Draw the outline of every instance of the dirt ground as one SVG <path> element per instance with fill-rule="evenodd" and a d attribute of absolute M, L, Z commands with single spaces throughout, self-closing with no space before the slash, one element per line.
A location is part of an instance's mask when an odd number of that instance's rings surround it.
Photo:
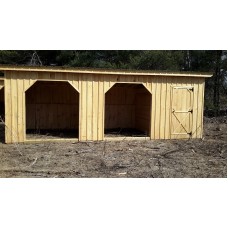
<path fill-rule="evenodd" d="M 148 177 L 152 178 L 177 177 L 227 177 L 227 121 L 226 117 L 221 117 L 217 118 L 204 118 L 204 138 L 192 140 L 132 140 L 89 142 L 74 142 L 70 141 L 58 142 L 48 142 L 6 145 L 0 142 L 0 177 L 49 177 L 53 178 L 68 177 L 125 177 L 144 178 Z M 0 139 L 4 138 L 0 134 Z"/>

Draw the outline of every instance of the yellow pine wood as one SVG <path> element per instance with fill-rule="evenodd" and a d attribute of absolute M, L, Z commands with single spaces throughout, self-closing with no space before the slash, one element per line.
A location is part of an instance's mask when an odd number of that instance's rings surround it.
<path fill-rule="evenodd" d="M 80 125 L 81 123 L 80 130 L 80 140 L 84 141 L 87 140 L 87 134 L 86 136 L 87 127 L 87 123 L 86 119 L 87 111 L 86 104 L 87 106 L 87 88 L 86 83 L 83 79 L 83 81 L 81 81 L 81 90 L 80 99 L 81 105 L 80 109 L 81 113 L 80 114 L 80 122 L 81 120 Z"/>
<path fill-rule="evenodd" d="M 12 97 L 11 90 L 11 71 L 5 73 L 5 75 L 6 80 L 5 81 L 5 142 L 8 143 L 12 143 L 12 110 L 11 105 L 12 107 L 12 102 L 11 95 Z"/>
<path fill-rule="evenodd" d="M 16 78 L 17 86 L 17 100 L 16 100 L 18 108 L 17 115 L 18 133 L 18 140 L 19 142 L 23 142 L 24 140 L 24 126 L 23 117 L 24 111 L 23 113 L 24 103 L 24 93 L 23 89 L 24 89 L 23 83 L 23 79 L 20 78 L 20 76 L 19 74 L 17 80 Z"/>
<path fill-rule="evenodd" d="M 154 77 L 152 80 L 152 90 L 151 88 L 152 92 L 151 90 L 152 94 L 152 105 L 151 120 L 151 139 L 155 139 L 155 135 L 156 129 L 155 129 L 156 113 L 156 101 L 157 85 L 157 79 L 158 81 L 157 77 Z"/>
<path fill-rule="evenodd" d="M 180 89 L 179 90 L 179 97 L 177 99 L 181 101 L 181 100 L 183 101 L 178 103 L 180 104 L 178 110 L 182 111 L 186 111 L 188 104 L 189 106 L 188 94 L 187 96 L 188 90 L 184 88 L 186 87 L 185 80 L 187 80 L 183 77 L 181 78 L 180 79 L 180 86 L 185 89 Z M 186 123 L 189 122 L 189 114 L 187 113 L 179 113 L 175 114 L 178 115 L 182 125 L 184 126 L 182 127 L 179 123 L 180 127 L 180 133 L 183 133 L 183 139 L 185 136 L 188 137 L 190 136 L 186 134 L 186 130 L 189 131 L 189 130 Z"/>
<path fill-rule="evenodd" d="M 135 76 L 133 75 L 140 76 L 155 76 L 159 75 L 160 76 L 181 77 L 187 76 L 192 77 L 198 77 L 202 78 L 207 77 L 211 77 L 212 73 L 189 72 L 176 72 L 156 71 L 143 71 L 131 70 L 133 71 L 125 70 L 115 70 L 99 69 L 95 69 L 87 68 L 89 69 L 77 68 L 72 68 L 66 67 L 68 68 L 58 67 L 47 67 L 41 66 L 43 67 L 29 66 L 8 66 L 0 65 L 0 70 L 4 72 L 9 71 L 13 71 L 34 72 L 42 72 L 59 73 L 63 73 L 63 75 L 65 75 L 64 73 L 74 73 L 89 74 L 110 75 L 115 76 L 113 75 Z"/>
<path fill-rule="evenodd" d="M 200 138 L 202 137 L 203 125 L 202 117 L 203 115 L 203 107 L 204 93 L 203 95 L 204 91 L 204 80 L 202 79 L 198 79 L 199 86 L 198 97 L 198 105 L 197 122 L 197 133 L 196 138 Z"/>
<path fill-rule="evenodd" d="M 159 138 L 165 138 L 165 123 L 166 117 L 165 119 L 166 115 L 166 88 L 167 82 L 166 84 L 166 79 L 167 78 L 163 77 L 161 79 L 161 88 L 160 95 L 161 93 L 160 106 L 160 133 Z"/>
<path fill-rule="evenodd" d="M 93 80 L 93 76 L 92 75 L 88 75 L 87 78 L 87 101 L 86 99 L 87 103 L 86 105 L 87 111 L 86 119 L 87 125 L 87 130 L 86 134 L 87 136 L 87 140 L 93 140 L 92 130 L 93 126 L 93 121 L 92 123 L 93 117 L 93 104 L 92 106 L 93 100 L 93 83 L 92 85 Z"/>
<path fill-rule="evenodd" d="M 173 97 L 172 98 L 172 107 L 176 112 L 172 113 L 171 123 L 172 125 L 172 138 L 187 138 L 191 137 L 191 135 L 186 133 L 188 133 L 192 132 L 192 115 L 194 115 L 190 112 L 186 112 L 189 110 L 192 110 L 193 106 L 193 92 L 191 89 L 191 80 L 188 79 L 183 77 L 183 78 L 178 80 L 172 88 Z"/>
<path fill-rule="evenodd" d="M 155 113 L 156 111 L 154 124 L 155 130 L 155 139 L 160 139 L 160 125 L 161 117 L 160 119 L 161 111 L 161 78 L 159 77 L 157 77 L 156 88 L 156 95 L 155 93 L 156 98 L 155 98 L 156 100 L 156 102 Z"/>
<path fill-rule="evenodd" d="M 6 71 L 5 73 L 5 80 L 0 80 L 0 86 L 5 86 L 5 102 L 6 122 L 8 130 L 6 128 L 6 142 L 22 142 L 26 140 L 25 134 L 26 124 L 26 108 L 25 93 L 37 80 L 46 81 L 63 81 L 68 82 L 79 92 L 78 97 L 79 106 L 66 106 L 64 113 L 58 106 L 44 104 L 44 111 L 39 114 L 44 118 L 47 117 L 46 124 L 50 127 L 54 125 L 61 127 L 60 117 L 65 115 L 69 121 L 66 127 L 69 127 L 74 124 L 70 116 L 73 115 L 77 118 L 79 127 L 79 140 L 104 140 L 104 127 L 106 120 L 111 118 L 113 122 L 107 124 L 116 125 L 136 126 L 137 123 L 139 128 L 149 129 L 151 139 L 186 138 L 186 135 L 171 135 L 173 129 L 178 128 L 180 133 L 184 133 L 178 124 L 173 118 L 172 113 L 172 105 L 183 110 L 193 106 L 193 112 L 184 124 L 185 128 L 192 129 L 193 134 L 192 138 L 202 138 L 203 116 L 204 77 L 192 77 L 182 74 L 181 76 L 173 74 L 169 77 L 171 75 L 156 74 L 119 74 L 110 74 L 103 72 L 99 76 L 98 72 L 79 72 L 31 71 Z M 105 96 L 116 83 L 120 83 L 143 84 L 147 90 L 153 95 L 149 105 L 143 105 L 134 112 L 130 105 L 131 91 L 134 87 L 130 87 L 124 92 L 125 89 L 113 92 L 111 97 Z M 187 88 L 173 94 L 172 86 L 180 86 L 184 87 L 193 86 L 194 90 L 191 96 L 186 92 Z M 66 99 L 65 104 L 70 99 L 70 95 L 66 90 L 66 98 L 62 97 L 61 94 L 65 90 L 57 87 L 56 90 L 60 94 L 59 100 Z M 110 118 L 105 114 L 105 102 L 111 102 L 113 107 L 109 106 L 106 111 L 111 113 L 110 107 L 113 111 Z M 59 113 L 57 119 L 54 117 L 45 113 L 46 109 L 50 111 Z M 40 89 L 39 94 L 39 99 L 48 99 L 44 91 Z M 148 96 L 140 92 L 142 101 L 147 100 Z M 125 104 L 122 104 L 121 96 L 125 96 Z M 116 117 L 121 112 L 121 119 Z M 38 124 L 44 125 L 43 122 L 38 121 Z M 138 123 L 136 118 L 137 114 L 139 117 Z M 35 109 L 34 105 L 31 109 Z M 148 123 L 148 115 L 150 120 Z M 180 116 L 183 114 L 176 114 Z"/>
<path fill-rule="evenodd" d="M 57 129 L 55 128 L 64 129 L 78 129 L 78 115 L 79 107 L 78 109 L 79 97 L 78 92 L 69 84 L 66 82 L 59 82 L 51 81 L 53 82 L 41 81 L 43 82 L 38 81 L 36 84 L 26 91 L 26 107 L 28 116 L 27 121 L 27 129 L 34 129 L 37 127 L 41 129 Z M 35 119 L 38 124 L 38 126 L 35 126 Z M 29 121 L 33 119 L 33 122 Z"/>
<path fill-rule="evenodd" d="M 152 138 L 152 104 L 153 100 L 152 85 L 152 79 L 150 76 L 149 81 L 149 88 L 147 88 L 149 93 L 150 93 L 150 114 L 149 112 L 150 117 L 149 134 L 151 140 Z"/>
<path fill-rule="evenodd" d="M 11 115 L 12 123 L 11 129 L 12 133 L 12 142 L 18 142 L 18 104 L 19 106 L 17 98 L 18 93 L 17 80 L 17 73 L 15 74 L 14 72 L 11 77 L 11 107 L 12 117 Z"/>
<path fill-rule="evenodd" d="M 205 87 L 205 80 L 202 80 L 202 95 L 201 99 L 202 103 L 200 108 L 201 110 L 201 121 L 200 119 L 201 125 L 201 131 L 200 138 L 204 137 L 203 136 L 203 129 L 204 121 L 203 123 L 204 111 L 204 101 Z"/>
<path fill-rule="evenodd" d="M 67 80 L 73 87 L 75 89 L 80 93 L 79 83 L 80 83 L 79 79 L 79 75 L 75 75 L 75 78 L 73 74 L 69 73 L 67 73 Z"/>
<path fill-rule="evenodd" d="M 105 110 L 104 109 L 105 103 L 104 82 L 104 77 L 102 74 L 99 78 L 98 91 L 98 140 L 103 140 L 104 138 L 104 114 Z"/>
<path fill-rule="evenodd" d="M 171 85 L 170 80 L 171 82 L 170 78 L 167 78 L 166 76 L 166 97 L 165 114 L 165 124 L 164 131 L 165 129 L 165 134 L 164 138 L 166 139 L 170 139 L 171 138 L 170 133 L 170 123 L 171 107 L 170 101 L 171 97 Z"/>
<path fill-rule="evenodd" d="M 197 80 L 192 80 L 193 92 L 193 106 L 192 123 L 192 138 L 196 138 L 197 134 L 197 123 L 198 119 L 197 121 L 198 111 L 198 97 L 199 85 Z"/>
<path fill-rule="evenodd" d="M 93 108 L 92 106 L 93 112 L 93 117 L 92 119 L 93 125 L 92 129 L 93 133 L 93 140 L 98 140 L 98 117 L 97 119 L 98 115 L 98 104 L 97 100 L 98 96 L 98 78 L 95 74 L 94 78 L 93 83 L 92 87 L 93 85 L 93 102 L 92 104 Z"/>
<path fill-rule="evenodd" d="M 175 95 L 176 89 L 174 92 L 174 87 L 177 86 L 175 78 L 172 79 L 171 92 L 171 96 L 170 103 L 171 107 L 170 120 L 171 128 L 170 132 L 172 140 L 173 138 L 174 140 L 176 136 L 172 134 L 174 133 L 176 129 L 175 129 L 176 127 L 174 126 L 177 126 L 175 117 L 173 115 L 173 109 L 176 108 L 177 104 L 175 97 Z"/>

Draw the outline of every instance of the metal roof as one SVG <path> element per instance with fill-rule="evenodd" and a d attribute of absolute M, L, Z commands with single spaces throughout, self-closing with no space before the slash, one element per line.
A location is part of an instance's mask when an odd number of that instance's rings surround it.
<path fill-rule="evenodd" d="M 139 70 L 117 69 L 119 70 L 113 69 L 91 68 L 80 68 L 53 66 L 30 66 L 8 65 L 0 65 L 0 71 L 19 71 L 40 72 L 53 72 L 74 73 L 95 74 L 121 75 L 131 75 L 162 76 L 172 76 L 193 77 L 210 77 L 214 74 L 213 73 L 197 72 L 182 72 L 160 71 L 155 71 Z"/>

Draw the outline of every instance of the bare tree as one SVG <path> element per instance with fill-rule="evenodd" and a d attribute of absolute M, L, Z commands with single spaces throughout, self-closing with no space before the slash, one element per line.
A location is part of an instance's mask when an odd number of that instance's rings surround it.
<path fill-rule="evenodd" d="M 222 55 L 222 51 L 218 50 L 220 51 L 216 51 L 216 61 L 215 65 L 214 82 L 214 91 L 213 102 L 214 106 L 216 109 L 216 114 L 217 116 L 220 109 L 220 97 L 221 81 L 221 65 Z"/>
<path fill-rule="evenodd" d="M 39 56 L 35 50 L 32 55 L 31 59 L 29 63 L 30 66 L 42 66 L 42 63 Z"/>

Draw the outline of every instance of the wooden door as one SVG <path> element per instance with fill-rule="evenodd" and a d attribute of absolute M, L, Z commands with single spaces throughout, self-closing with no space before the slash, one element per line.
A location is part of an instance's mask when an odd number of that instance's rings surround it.
<path fill-rule="evenodd" d="M 192 134 L 192 124 L 193 104 L 193 87 L 187 86 L 173 86 L 171 90 L 171 113 L 171 138 L 191 138 Z"/>

